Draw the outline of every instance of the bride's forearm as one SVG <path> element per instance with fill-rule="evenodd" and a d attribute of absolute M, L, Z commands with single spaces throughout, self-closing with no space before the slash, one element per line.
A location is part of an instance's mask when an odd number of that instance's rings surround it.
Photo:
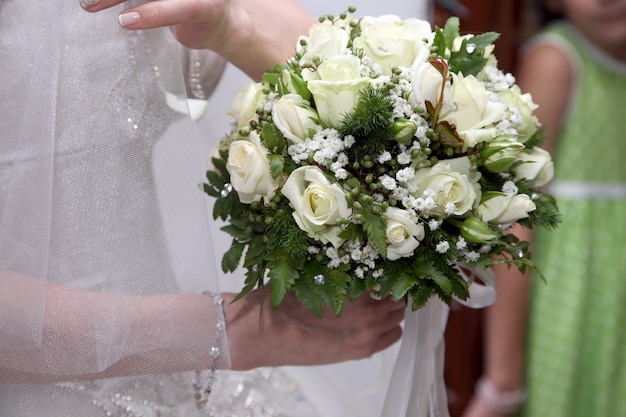
<path fill-rule="evenodd" d="M 0 380 L 7 382 L 45 382 L 112 377 L 148 373 L 158 373 L 209 368 L 211 364 L 210 348 L 215 341 L 215 324 L 218 320 L 219 307 L 211 297 L 200 294 L 144 295 L 110 294 L 65 287 L 51 283 L 44 283 L 31 278 L 4 273 L 0 277 L 0 373 Z"/>

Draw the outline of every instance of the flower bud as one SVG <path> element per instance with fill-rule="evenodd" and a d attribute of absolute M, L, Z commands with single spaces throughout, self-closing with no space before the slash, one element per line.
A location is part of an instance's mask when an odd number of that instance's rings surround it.
<path fill-rule="evenodd" d="M 460 226 L 461 235 L 468 241 L 472 243 L 489 243 L 499 238 L 499 235 L 492 230 L 487 224 L 477 217 L 470 217 L 465 219 Z"/>
<path fill-rule="evenodd" d="M 397 142 L 403 144 L 407 144 L 411 143 L 417 130 L 417 126 L 412 122 L 404 118 L 398 118 L 395 122 L 392 128 L 393 134 Z"/>
<path fill-rule="evenodd" d="M 502 172 L 508 170 L 514 162 L 518 161 L 518 157 L 525 147 L 522 143 L 505 139 L 500 140 L 495 140 L 483 149 L 482 154 L 482 162 L 487 169 L 492 172 Z"/>

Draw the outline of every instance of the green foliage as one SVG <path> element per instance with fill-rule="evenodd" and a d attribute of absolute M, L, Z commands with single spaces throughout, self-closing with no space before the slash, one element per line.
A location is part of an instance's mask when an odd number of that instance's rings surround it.
<path fill-rule="evenodd" d="M 347 287 L 352 278 L 351 274 L 345 271 L 338 269 L 328 270 L 328 275 L 325 279 L 324 283 L 318 286 L 321 300 L 333 311 L 336 316 L 340 315 L 343 308 L 343 304 L 347 294 Z"/>
<path fill-rule="evenodd" d="M 307 309 L 310 312 L 316 317 L 321 318 L 323 315 L 322 305 L 320 301 L 320 297 L 315 286 L 316 284 L 305 277 L 300 278 L 302 279 L 297 279 L 295 283 L 294 290 L 297 297 Z"/>
<path fill-rule="evenodd" d="M 271 303 L 273 308 L 277 308 L 294 285 L 299 273 L 297 266 L 299 262 L 291 257 L 288 253 L 278 250 L 273 250 L 266 254 L 268 261 L 267 265 L 269 282 L 272 288 L 271 297 Z"/>
<path fill-rule="evenodd" d="M 373 155 L 381 152 L 393 143 L 393 137 L 391 133 L 393 122 L 392 120 L 393 112 L 392 102 L 387 95 L 386 91 L 382 89 L 376 89 L 370 86 L 362 91 L 360 95 L 360 100 L 353 112 L 347 115 L 343 120 L 342 126 L 339 129 L 342 136 L 353 135 L 359 144 L 359 153 L 356 158 L 357 160 L 366 155 Z"/>
<path fill-rule="evenodd" d="M 265 234 L 269 240 L 267 246 L 272 249 L 276 248 L 288 252 L 291 257 L 297 259 L 306 257 L 307 249 L 310 245 L 310 239 L 305 231 L 299 228 L 287 206 L 285 203 L 285 207 L 273 212 L 273 221 L 267 227 L 267 233 Z"/>
<path fill-rule="evenodd" d="M 528 139 L 525 143 L 525 145 L 527 149 L 531 149 L 534 147 L 541 147 L 544 142 L 546 138 L 545 132 L 545 128 L 541 127 L 534 133 L 532 137 Z"/>
<path fill-rule="evenodd" d="M 285 161 L 283 156 L 279 154 L 268 154 L 267 156 L 270 168 L 271 175 L 275 179 L 284 172 L 285 166 Z"/>
<path fill-rule="evenodd" d="M 561 215 L 558 209 L 557 203 L 553 196 L 543 193 L 537 195 L 537 199 L 535 199 L 536 209 L 528 214 L 533 225 L 550 230 L 556 229 L 561 222 Z"/>
<path fill-rule="evenodd" d="M 484 56 L 485 49 L 493 44 L 500 35 L 493 32 L 489 32 L 475 35 L 470 38 L 463 38 L 460 47 L 454 48 L 454 41 L 460 36 L 459 32 L 460 24 L 458 17 L 452 17 L 448 19 L 444 28 L 436 28 L 433 46 L 436 51 L 440 54 L 449 53 L 448 62 L 451 72 L 457 73 L 461 73 L 465 76 L 473 75 L 476 76 L 484 67 L 488 60 Z"/>
<path fill-rule="evenodd" d="M 423 284 L 415 287 L 411 294 L 412 298 L 411 306 L 412 310 L 417 310 L 425 306 L 428 301 L 431 297 L 433 295 L 434 291 L 432 286 L 427 284 Z"/>
<path fill-rule="evenodd" d="M 376 248 L 383 258 L 386 258 L 387 249 L 386 226 L 386 221 L 385 217 L 380 215 L 380 211 L 377 213 L 374 212 L 371 205 L 367 205 L 357 212 L 362 215 L 362 226 L 368 238 Z"/>
<path fill-rule="evenodd" d="M 269 150 L 277 153 L 281 153 L 286 146 L 286 140 L 282 134 L 275 125 L 265 122 L 262 124 L 261 137 L 265 145 Z"/>
<path fill-rule="evenodd" d="M 234 272 L 240 264 L 243 253 L 246 247 L 246 244 L 233 240 L 231 247 L 226 251 L 222 259 L 221 265 L 224 272 Z"/>

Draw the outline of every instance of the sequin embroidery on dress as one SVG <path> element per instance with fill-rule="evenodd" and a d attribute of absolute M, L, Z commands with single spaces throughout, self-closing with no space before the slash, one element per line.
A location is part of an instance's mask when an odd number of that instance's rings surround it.
<path fill-rule="evenodd" d="M 135 131 L 145 128 L 145 120 L 152 120 L 148 117 L 151 109 L 165 108 L 160 105 L 155 105 L 150 101 L 155 99 L 154 91 L 165 92 L 160 77 L 160 70 L 158 64 L 152 62 L 151 49 L 142 31 L 133 31 L 128 33 L 127 37 L 129 56 L 129 64 L 124 70 L 119 80 L 110 92 L 109 101 L 112 110 L 118 114 L 117 120 L 125 126 L 128 131 Z M 148 69 L 145 63 L 147 59 L 151 64 Z"/>
<path fill-rule="evenodd" d="M 320 417 L 318 412 L 303 391 L 301 386 L 284 372 L 277 368 L 261 368 L 246 372 L 238 372 L 224 371 L 218 372 L 218 377 L 208 407 L 209 415 L 215 417 Z"/>

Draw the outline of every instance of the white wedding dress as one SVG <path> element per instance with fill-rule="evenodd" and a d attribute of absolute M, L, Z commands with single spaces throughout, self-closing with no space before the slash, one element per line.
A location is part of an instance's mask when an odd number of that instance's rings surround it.
<path fill-rule="evenodd" d="M 220 75 L 222 61 L 202 58 L 209 68 L 190 66 L 191 54 L 184 53 L 167 28 L 146 32 L 127 32 L 116 23 L 120 7 L 94 14 L 83 11 L 77 0 L 0 0 L 0 417 L 82 417 L 115 416 L 172 417 L 208 415 L 195 399 L 195 372 L 155 375 L 152 369 L 165 369 L 158 359 L 180 351 L 173 360 L 224 368 L 229 366 L 228 349 L 222 333 L 223 319 L 220 305 L 199 292 L 218 290 L 206 215 L 205 199 L 198 185 L 203 179 L 204 165 L 196 135 L 187 135 L 194 125 L 186 110 L 187 89 L 182 76 L 190 71 Z M 75 382 L 130 358 L 142 366 L 146 375 Z M 208 76 L 200 87 L 208 92 L 218 78 Z M 196 379 L 204 384 L 206 371 Z"/>

